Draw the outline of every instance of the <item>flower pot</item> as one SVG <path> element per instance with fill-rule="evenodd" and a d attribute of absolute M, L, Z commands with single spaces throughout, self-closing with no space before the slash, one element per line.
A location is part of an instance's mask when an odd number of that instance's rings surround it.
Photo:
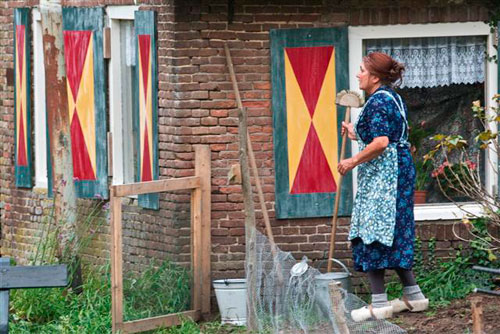
<path fill-rule="evenodd" d="M 425 204 L 426 202 L 427 191 L 425 190 L 416 190 L 414 193 L 414 204 Z"/>

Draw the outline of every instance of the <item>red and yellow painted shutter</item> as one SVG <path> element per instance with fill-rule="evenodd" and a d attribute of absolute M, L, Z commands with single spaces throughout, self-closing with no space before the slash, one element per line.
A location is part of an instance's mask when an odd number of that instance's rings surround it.
<path fill-rule="evenodd" d="M 158 117 L 158 87 L 157 64 L 157 44 L 156 21 L 156 12 L 152 11 L 135 11 L 135 26 L 137 58 L 135 75 L 136 95 L 136 103 L 134 115 L 134 126 L 138 137 L 136 140 L 137 146 L 137 171 L 136 180 L 139 182 L 145 182 L 159 179 L 158 153 L 158 125 L 157 121 Z M 159 209 L 159 198 L 158 194 L 139 195 L 139 205 L 146 208 L 155 209 Z"/>
<path fill-rule="evenodd" d="M 106 112 L 105 107 L 104 63 L 102 45 L 103 14 L 102 8 L 63 8 L 63 30 L 67 85 L 68 107 L 73 168 L 73 178 L 78 197 L 98 197 L 107 198 L 108 194 L 107 179 Z"/>
<path fill-rule="evenodd" d="M 30 11 L 26 8 L 18 8 L 14 10 L 14 62 L 15 84 L 15 165 L 16 187 L 32 187 L 32 158 L 31 123 L 31 70 L 30 72 L 31 37 L 29 19 Z"/>
<path fill-rule="evenodd" d="M 341 142 L 340 129 L 341 121 L 344 117 L 344 111 L 336 107 L 335 100 L 337 92 L 348 87 L 347 30 L 343 28 L 319 28 L 317 29 L 291 29 L 271 31 L 273 98 L 273 114 L 277 218 L 295 218 L 329 216 L 333 214 L 333 205 L 336 194 L 338 177 L 337 167 Z M 352 193 L 352 180 L 348 177 L 342 181 L 348 183 L 343 189 L 340 213 L 345 215 L 350 212 Z"/>

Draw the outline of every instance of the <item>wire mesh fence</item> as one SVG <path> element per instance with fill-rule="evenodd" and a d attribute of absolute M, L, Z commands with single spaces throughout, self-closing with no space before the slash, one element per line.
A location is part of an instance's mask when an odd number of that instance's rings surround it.
<path fill-rule="evenodd" d="M 255 268 L 257 280 L 255 295 L 255 301 L 252 311 L 256 320 L 257 332 L 269 334 L 318 334 L 329 333 L 342 334 L 339 329 L 339 323 L 345 321 L 350 334 L 402 334 L 407 332 L 396 325 L 384 320 L 370 320 L 358 322 L 354 322 L 350 315 L 351 311 L 366 305 L 361 299 L 341 288 L 341 298 L 333 305 L 323 281 L 316 279 L 320 274 L 318 270 L 311 267 L 299 274 L 290 270 L 297 262 L 290 253 L 276 249 L 274 257 L 269 240 L 262 234 L 257 232 L 256 244 L 257 256 Z M 340 314 L 332 309 L 341 310 Z M 344 318 L 339 320 L 339 316 Z"/>

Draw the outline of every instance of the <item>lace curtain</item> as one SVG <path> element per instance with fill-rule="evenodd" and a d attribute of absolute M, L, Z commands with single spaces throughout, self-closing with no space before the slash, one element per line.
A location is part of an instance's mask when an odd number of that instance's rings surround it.
<path fill-rule="evenodd" d="M 397 60 L 405 64 L 406 69 L 401 87 L 411 88 L 420 87 L 431 87 L 444 86 L 452 84 L 469 84 L 479 82 L 484 82 L 485 74 L 485 65 L 486 43 L 485 38 L 476 36 L 466 37 L 448 37 L 426 38 L 392 39 L 366 40 L 366 54 L 375 51 L 387 53 Z"/>

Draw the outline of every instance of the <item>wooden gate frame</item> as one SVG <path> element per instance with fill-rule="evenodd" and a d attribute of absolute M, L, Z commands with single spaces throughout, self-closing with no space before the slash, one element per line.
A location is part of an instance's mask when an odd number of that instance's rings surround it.
<path fill-rule="evenodd" d="M 196 321 L 200 319 L 202 315 L 210 314 L 210 291 L 211 275 L 210 271 L 211 239 L 211 179 L 211 154 L 209 146 L 203 145 L 195 145 L 195 176 L 180 178 L 111 186 L 110 190 L 111 222 L 111 261 L 112 333 L 135 333 L 154 329 L 160 326 L 169 327 L 181 324 L 183 318 L 188 317 Z M 123 281 L 122 226 L 122 197 L 133 195 L 179 190 L 185 190 L 191 188 L 191 258 L 193 278 L 192 295 L 192 310 L 171 314 L 125 322 L 123 320 Z"/>

